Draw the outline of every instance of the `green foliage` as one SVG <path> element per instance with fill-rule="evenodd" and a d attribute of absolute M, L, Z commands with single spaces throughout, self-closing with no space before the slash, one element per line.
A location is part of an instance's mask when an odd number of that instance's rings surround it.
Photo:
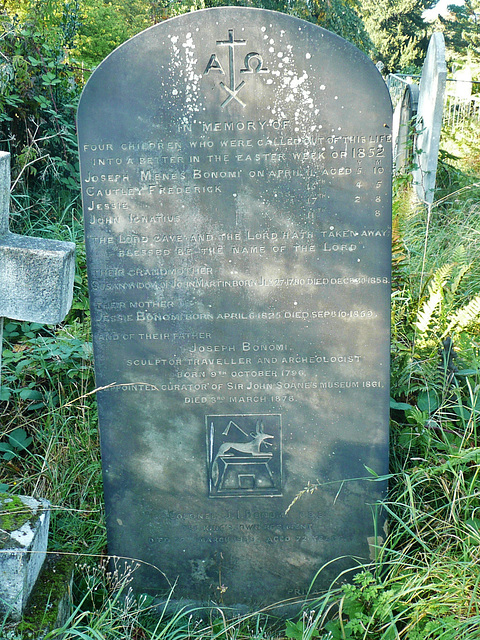
<path fill-rule="evenodd" d="M 371 50 L 371 43 L 360 16 L 360 2 L 355 0 L 220 0 L 158 0 L 152 2 L 152 14 L 155 21 L 194 10 L 219 6 L 250 6 L 278 11 L 295 16 L 314 23 L 334 32 L 354 44 L 365 52 Z"/>
<path fill-rule="evenodd" d="M 84 62 L 88 69 L 97 66 L 110 53 L 118 46 L 131 37 L 153 24 L 151 13 L 153 4 L 145 0 L 81 0 L 80 10 L 81 22 L 75 39 L 79 58 Z"/>
<path fill-rule="evenodd" d="M 0 13 L 2 63 L 0 67 L 0 146 L 12 154 L 12 177 L 17 187 L 38 197 L 53 188 L 70 193 L 78 192 L 78 164 L 75 125 L 75 111 L 80 88 L 74 63 L 69 60 L 66 46 L 71 37 L 72 28 L 67 21 L 54 32 L 48 30 L 49 23 L 41 9 L 50 3 L 46 0 L 35 4 L 35 11 L 27 12 L 24 22 L 10 16 L 4 11 Z"/>
<path fill-rule="evenodd" d="M 444 152 L 439 174 L 439 192 L 442 198 L 430 208 L 415 206 L 408 200 L 407 191 L 397 191 L 394 209 L 395 220 L 392 311 L 392 393 L 396 401 L 408 401 L 414 406 L 419 393 L 437 394 L 441 405 L 449 397 L 451 384 L 464 388 L 464 378 L 455 375 L 452 380 L 442 370 L 439 354 L 448 338 L 453 340 L 454 349 L 463 360 L 459 369 L 476 370 L 477 353 L 476 339 L 480 332 L 479 314 L 480 304 L 478 293 L 480 287 L 479 254 L 476 229 L 480 223 L 480 211 L 476 203 L 480 192 L 472 160 L 476 154 L 474 146 L 478 135 L 472 133 L 470 146 L 463 139 L 463 147 L 453 147 L 455 153 Z M 465 155 L 467 159 L 460 162 L 460 155 Z"/>
<path fill-rule="evenodd" d="M 444 127 L 447 138 L 444 143 L 448 148 L 440 150 L 437 172 L 437 190 L 440 198 L 449 198 L 450 194 L 455 194 L 460 189 L 473 189 L 478 188 L 478 174 L 480 166 L 480 149 L 478 133 L 478 121 L 473 118 L 464 122 L 462 127 L 455 128 L 454 130 Z"/>
<path fill-rule="evenodd" d="M 395 640 L 398 636 L 398 631 L 395 623 L 388 625 L 388 620 L 394 620 L 395 612 L 391 610 L 394 599 L 393 590 L 386 590 L 383 584 L 368 571 L 364 571 L 357 574 L 353 579 L 353 583 L 342 587 L 343 594 L 340 602 L 338 618 L 326 623 L 325 629 L 329 631 L 333 640 L 362 639 L 367 638 L 371 640 Z"/>
<path fill-rule="evenodd" d="M 434 29 L 444 31 L 446 45 L 449 50 L 450 54 L 454 59 L 467 58 L 470 63 L 480 63 L 480 0 L 466 0 L 460 4 L 452 4 L 449 8 L 449 13 L 445 16 L 439 16 Z"/>
<path fill-rule="evenodd" d="M 431 0 L 397 0 L 393 2 L 389 0 L 362 0 L 360 14 L 363 19 L 366 30 L 375 48 L 372 54 L 385 64 L 385 73 L 391 73 L 409 68 L 412 72 L 414 67 L 421 67 L 425 56 L 428 44 L 427 26 L 422 17 L 423 11 L 436 3 Z"/>
<path fill-rule="evenodd" d="M 367 586 L 368 599 L 356 583 L 346 590 L 341 613 L 332 623 L 333 637 L 384 638 L 393 637 L 407 640 L 472 639 L 478 635 L 479 613 L 471 598 L 476 598 L 480 573 L 471 563 L 479 548 L 478 498 L 479 450 L 478 424 L 480 405 L 479 284 L 480 276 L 476 237 L 479 229 L 476 176 L 464 171 L 473 155 L 469 152 L 466 159 L 449 158 L 448 178 L 443 185 L 442 199 L 427 209 L 412 204 L 405 189 L 397 190 L 395 205 L 392 317 L 392 421 L 391 472 L 389 498 L 383 505 L 389 521 L 389 535 L 379 554 L 379 561 L 371 572 L 375 579 Z M 389 594 L 385 609 L 376 599 L 375 587 L 381 585 L 380 593 Z M 340 621 L 344 624 L 344 635 L 339 635 Z"/>
<path fill-rule="evenodd" d="M 68 317 L 69 321 L 73 320 L 84 321 L 90 315 L 88 293 L 86 257 L 85 245 L 82 243 L 76 245 L 76 270 L 74 280 L 74 293 L 71 310 Z"/>
<path fill-rule="evenodd" d="M 6 442 L 0 442 L 0 457 L 7 461 L 19 456 L 28 449 L 29 445 L 33 442 L 33 437 L 28 437 L 25 430 L 21 428 L 17 428 L 8 434 Z"/>
<path fill-rule="evenodd" d="M 314 612 L 305 612 L 301 618 L 296 622 L 289 620 L 286 621 L 285 634 L 287 638 L 294 640 L 310 640 L 316 638 L 320 638 L 320 633 L 316 625 L 317 620 L 316 620 Z"/>
<path fill-rule="evenodd" d="M 393 322 L 392 331 L 394 338 L 393 347 L 392 392 L 397 399 L 406 398 L 420 391 L 435 390 L 441 397 L 449 374 L 442 359 L 444 340 L 462 340 L 464 344 L 467 337 L 478 335 L 480 328 L 480 300 L 478 295 L 466 301 L 464 292 L 459 286 L 472 268 L 472 264 L 466 264 L 465 248 L 461 244 L 458 248 L 456 262 L 448 263 L 437 269 L 422 287 L 414 303 L 409 299 L 407 305 L 405 295 L 393 297 Z M 469 359 L 475 361 L 475 354 L 470 354 Z M 476 368 L 470 363 L 463 368 Z"/>
<path fill-rule="evenodd" d="M 89 69 L 98 65 L 111 51 L 129 38 L 146 28 L 162 20 L 196 10 L 221 6 L 250 6 L 280 11 L 291 14 L 322 26 L 347 39 L 366 52 L 372 47 L 359 14 L 359 6 L 357 0 L 295 0 L 291 2 L 284 0 L 125 0 L 80 0 L 79 14 L 80 22 L 75 40 L 78 56 Z"/>
<path fill-rule="evenodd" d="M 296 0 L 291 3 L 285 2 L 284 6 L 277 9 L 296 16 L 319 25 L 333 32 L 349 41 L 367 54 L 373 46 L 360 15 L 360 3 L 355 0 Z M 265 2 L 259 2 L 257 6 L 264 6 Z"/>
<path fill-rule="evenodd" d="M 4 336 L 6 342 L 20 338 L 20 342 L 13 343 L 3 351 L 3 374 L 2 397 L 4 401 L 14 401 L 22 405 L 23 410 L 34 411 L 48 407 L 59 406 L 59 386 L 70 384 L 71 377 L 87 371 L 91 368 L 91 344 L 81 339 L 65 333 L 62 338 L 54 335 L 45 335 L 34 337 L 41 326 L 30 323 L 21 323 L 10 321 L 5 325 Z"/>

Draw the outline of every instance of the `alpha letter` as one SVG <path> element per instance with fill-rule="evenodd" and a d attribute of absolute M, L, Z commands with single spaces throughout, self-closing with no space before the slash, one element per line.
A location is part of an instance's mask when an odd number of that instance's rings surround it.
<path fill-rule="evenodd" d="M 205 75 L 209 73 L 209 71 L 213 69 L 213 70 L 218 71 L 222 74 L 224 74 L 224 71 L 217 57 L 216 58 L 216 54 L 212 54 L 207 64 L 206 68 L 204 72 Z"/>

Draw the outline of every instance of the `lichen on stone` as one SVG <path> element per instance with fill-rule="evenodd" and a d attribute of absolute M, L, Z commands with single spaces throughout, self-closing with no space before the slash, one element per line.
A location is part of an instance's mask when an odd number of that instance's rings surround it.
<path fill-rule="evenodd" d="M 71 605 L 70 594 L 74 563 L 74 558 L 70 555 L 62 556 L 62 554 L 50 554 L 47 559 L 34 589 L 30 597 L 21 623 L 18 628 L 25 640 L 29 638 L 42 638 L 50 631 L 62 625 L 69 614 Z"/>
<path fill-rule="evenodd" d="M 34 516 L 34 512 L 17 496 L 5 493 L 0 493 L 0 530 L 8 533 L 17 530 Z"/>

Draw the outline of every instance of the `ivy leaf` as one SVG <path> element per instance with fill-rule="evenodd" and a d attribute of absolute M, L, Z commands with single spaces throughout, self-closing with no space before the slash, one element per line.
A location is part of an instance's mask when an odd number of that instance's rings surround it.
<path fill-rule="evenodd" d="M 392 398 L 390 398 L 390 408 L 396 410 L 402 410 L 404 411 L 412 409 L 412 405 L 408 404 L 409 403 L 398 402 L 396 401 Z"/>
<path fill-rule="evenodd" d="M 4 386 L 0 388 L 0 401 L 5 401 L 5 402 L 9 400 L 11 396 L 11 391 L 8 387 L 4 387 Z"/>
<path fill-rule="evenodd" d="M 33 442 L 33 438 L 28 436 L 25 430 L 21 428 L 18 428 L 11 432 L 9 436 L 9 441 L 12 447 L 20 450 L 24 450 Z"/>
<path fill-rule="evenodd" d="M 36 390 L 28 388 L 27 388 L 20 390 L 20 398 L 24 400 L 35 400 L 37 401 L 42 399 L 43 397 L 42 393 Z"/>
<path fill-rule="evenodd" d="M 431 413 L 436 410 L 439 406 L 439 401 L 437 393 L 433 390 L 429 390 L 420 392 L 417 399 L 417 405 L 420 410 L 426 412 Z"/>

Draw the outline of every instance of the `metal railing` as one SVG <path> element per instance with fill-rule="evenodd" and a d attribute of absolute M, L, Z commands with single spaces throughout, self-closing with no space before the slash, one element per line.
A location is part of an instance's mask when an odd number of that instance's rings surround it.
<path fill-rule="evenodd" d="M 419 83 L 418 82 L 420 75 L 398 74 L 390 74 L 387 78 L 387 86 L 389 90 L 392 103 L 394 108 L 395 108 L 402 97 L 404 91 L 407 85 L 413 82 Z"/>
<path fill-rule="evenodd" d="M 443 127 L 448 128 L 453 131 L 458 130 L 462 130 L 468 125 L 480 123 L 480 96 L 474 94 L 468 98 L 461 98 L 454 94 L 447 93 L 444 110 Z"/>
<path fill-rule="evenodd" d="M 443 128 L 447 128 L 452 131 L 457 130 L 462 130 L 467 126 L 472 124 L 476 125 L 480 124 L 480 95 L 462 95 L 463 92 L 459 90 L 461 83 L 469 83 L 471 87 L 480 88 L 480 81 L 468 81 L 451 78 L 446 78 L 448 82 L 444 109 Z M 400 100 L 407 85 L 411 83 L 419 83 L 420 75 L 396 74 L 390 74 L 387 79 L 387 86 L 389 90 L 394 109 Z"/>

